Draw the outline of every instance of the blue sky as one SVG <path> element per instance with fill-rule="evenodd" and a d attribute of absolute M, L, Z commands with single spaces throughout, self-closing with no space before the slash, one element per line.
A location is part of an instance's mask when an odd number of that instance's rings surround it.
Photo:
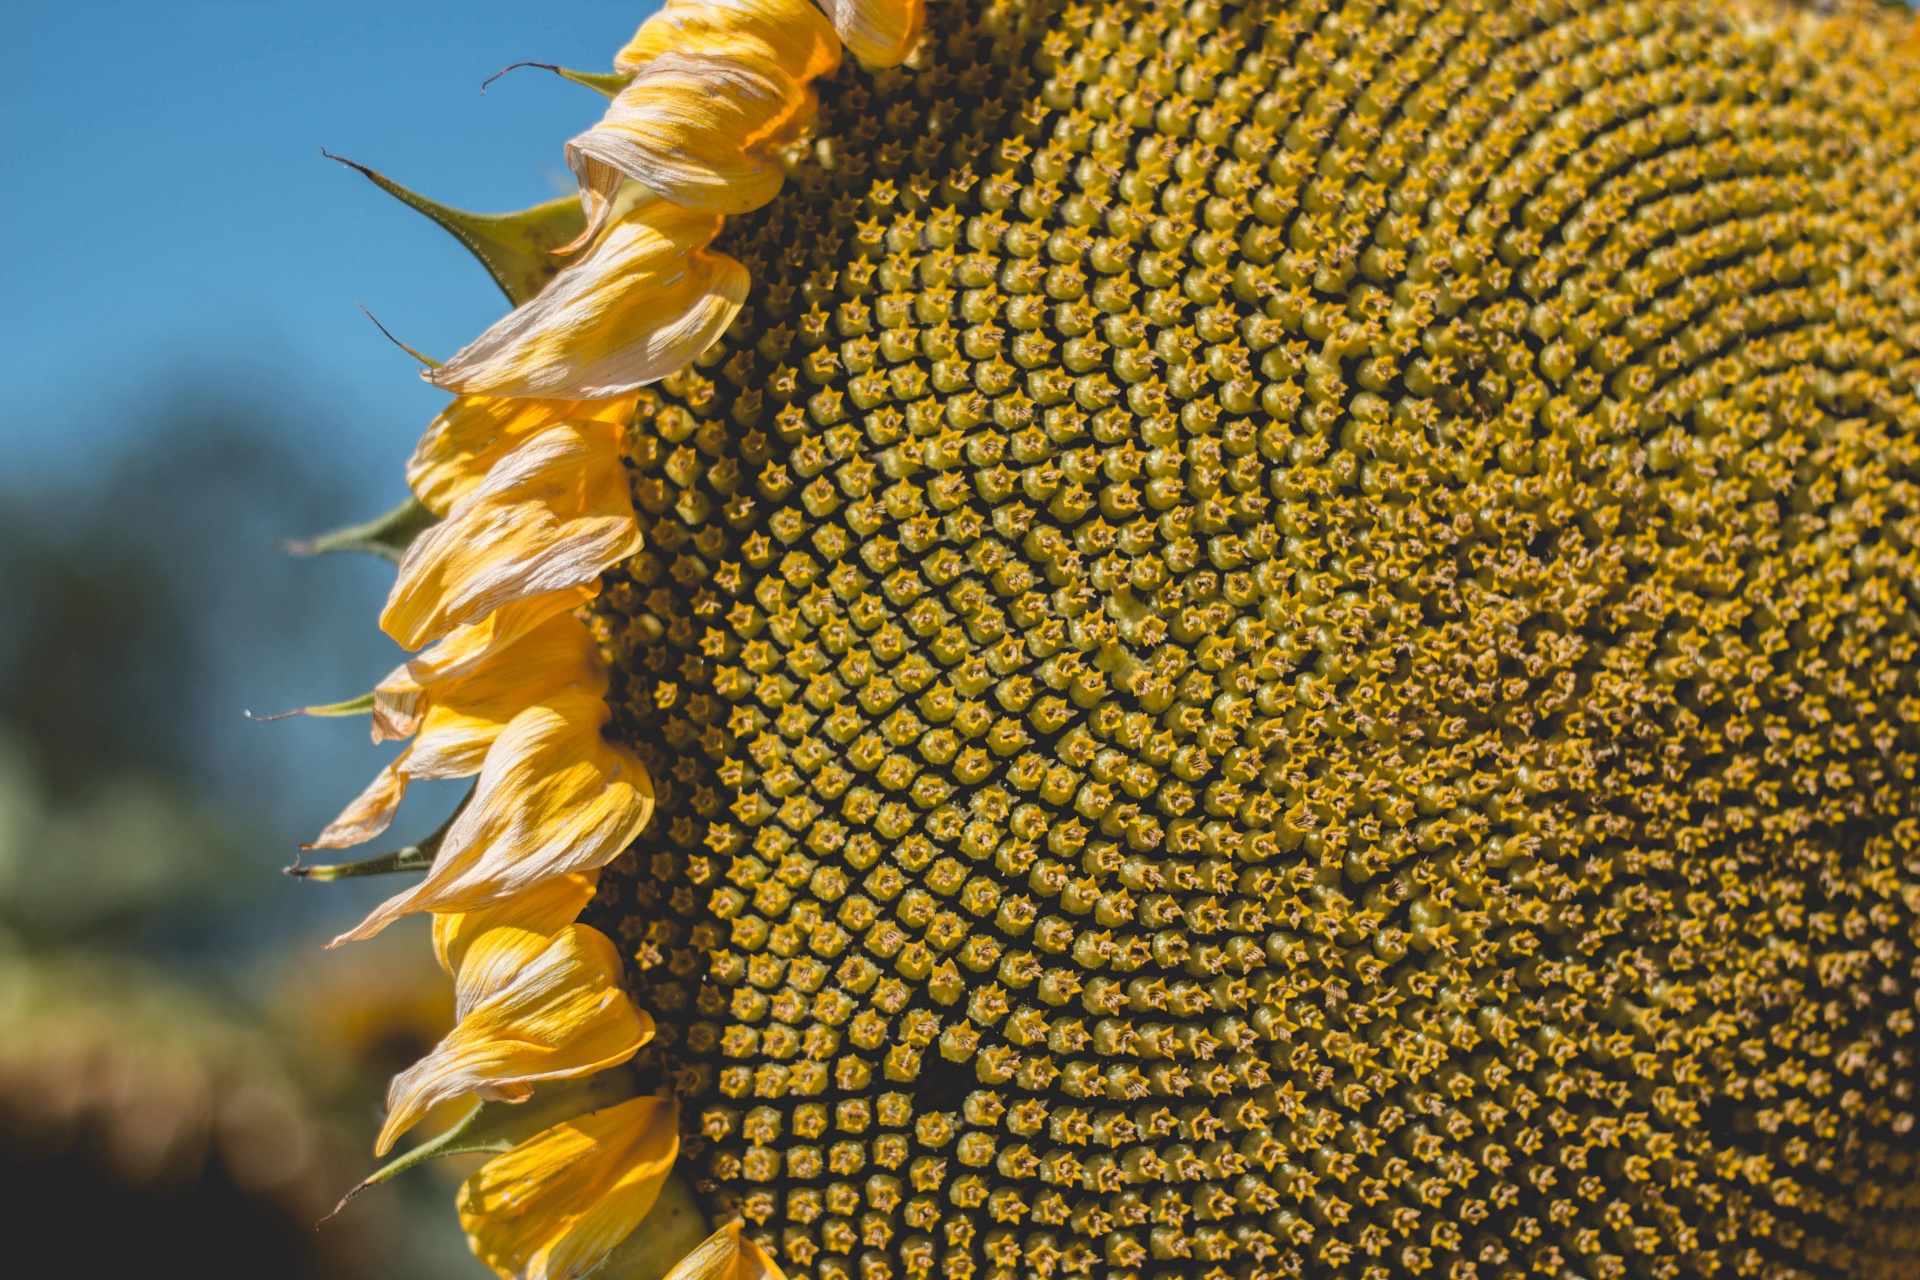
<path fill-rule="evenodd" d="M 496 287 L 456 241 L 321 153 L 321 147 L 370 165 L 431 197 L 480 212 L 521 208 L 572 188 L 561 154 L 565 140 L 597 119 L 605 100 L 537 69 L 520 70 L 480 94 L 482 81 L 508 63 L 530 59 L 599 71 L 655 4 L 650 0 L 502 4 L 478 0 L 0 1 L 0 404 L 0 494 L 66 494 L 73 479 L 107 474 L 169 443 L 155 407 L 185 403 L 240 419 L 326 483 L 328 524 L 378 514 L 403 496 L 402 463 L 444 399 L 355 307 L 362 301 L 406 342 L 448 356 L 507 309 Z M 316 531 L 277 494 L 263 494 L 238 525 L 219 512 L 199 548 L 161 547 L 188 578 L 218 578 L 200 566 L 240 566 L 232 582 L 207 581 L 193 608 L 222 634 L 192 678 L 197 770 L 216 809 L 249 816 L 261 838 L 244 890 L 268 906 L 266 917 L 325 935 L 351 922 L 393 885 L 366 881 L 317 893 L 277 874 L 294 849 L 363 785 L 382 762 L 359 719 L 248 725 L 239 714 L 348 697 L 372 685 L 399 656 L 373 624 L 392 570 L 360 557 L 294 562 L 272 548 L 273 537 Z M 410 803 L 379 851 L 432 830 L 458 793 L 439 785 Z"/>
<path fill-rule="evenodd" d="M 327 449 L 349 456 L 385 500 L 399 495 L 399 461 L 441 400 L 354 307 L 361 300 L 412 345 L 444 357 L 504 310 L 501 296 L 455 242 L 318 152 L 321 146 L 377 167 L 417 190 L 462 207 L 492 211 L 531 205 L 567 185 L 561 145 L 604 105 L 596 95 L 537 70 L 520 70 L 480 95 L 480 82 L 506 63 L 529 58 L 600 70 L 653 4 L 574 0 L 562 5 L 430 0 L 45 2 L 10 0 L 0 21 L 0 173 L 0 465 L 17 481 L 83 459 L 109 442 L 129 405 L 157 386 L 195 379 L 283 397 L 292 420 L 324 424 Z"/>

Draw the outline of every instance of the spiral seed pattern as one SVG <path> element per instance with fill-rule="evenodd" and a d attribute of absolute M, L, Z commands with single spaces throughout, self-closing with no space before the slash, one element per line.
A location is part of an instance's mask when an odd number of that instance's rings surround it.
<path fill-rule="evenodd" d="M 1897 1277 L 1920 1247 L 1920 1140 L 1913 1134 L 1920 835 L 1916 724 L 1920 83 L 1903 12 L 1748 4 L 1305 0 L 1149 6 L 994 0 L 934 7 L 928 40 L 905 67 L 826 81 L 817 135 L 790 155 L 787 193 L 726 232 L 756 291 L 724 342 L 644 398 L 626 452 L 650 547 L 611 579 L 595 623 L 615 665 L 616 728 L 655 774 L 659 817 L 588 912 L 635 957 L 636 999 L 662 1026 L 639 1062 L 680 1092 L 699 1189 L 800 1277 L 851 1277 Z"/>

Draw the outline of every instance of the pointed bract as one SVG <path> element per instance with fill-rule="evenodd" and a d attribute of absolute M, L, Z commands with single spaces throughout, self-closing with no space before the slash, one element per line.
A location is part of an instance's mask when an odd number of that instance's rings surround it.
<path fill-rule="evenodd" d="M 309 539 L 288 541 L 284 545 L 286 550 L 298 555 L 311 555 L 345 551 L 364 552 L 398 563 L 416 537 L 439 520 L 439 513 L 429 508 L 416 498 L 410 497 L 386 513 L 369 521 L 336 529 Z"/>
<path fill-rule="evenodd" d="M 357 170 L 388 193 L 435 222 L 461 242 L 479 260 L 512 304 L 519 305 L 536 296 L 562 265 L 552 252 L 578 238 L 587 223 L 578 201 L 563 197 L 515 212 L 491 215 L 470 213 L 424 198 L 367 166 L 334 155 L 330 157 Z"/>
<path fill-rule="evenodd" d="M 511 1280 L 575 1280 L 592 1269 L 647 1216 L 672 1170 L 679 1149 L 678 1106 L 671 1098 L 641 1097 L 558 1124 L 485 1165 L 464 1184 L 458 1200 L 461 1218 L 474 1252 L 500 1275 Z"/>

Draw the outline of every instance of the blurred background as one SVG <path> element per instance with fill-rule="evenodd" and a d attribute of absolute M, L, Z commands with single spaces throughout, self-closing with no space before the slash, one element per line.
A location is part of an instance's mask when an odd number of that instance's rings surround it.
<path fill-rule="evenodd" d="M 277 544 L 380 514 L 404 496 L 402 463 L 443 399 L 355 307 L 362 302 L 405 342 L 442 358 L 506 309 L 488 278 L 454 241 L 318 150 L 363 161 L 428 196 L 480 212 L 520 208 L 571 189 L 561 145 L 600 114 L 598 96 L 530 68 L 479 89 L 502 66 L 525 58 L 599 71 L 654 4 L 574 0 L 563 6 L 432 0 L 120 3 L 9 0 L 0 16 L 0 321 L 0 1223 L 19 1271 L 86 1278 L 191 1266 L 201 1277 L 479 1278 L 451 1211 L 458 1161 L 414 1171 L 314 1225 L 368 1171 L 385 1081 L 446 1030 L 452 1001 L 417 920 L 356 948 L 322 947 L 394 886 L 378 879 L 306 885 L 280 871 L 383 762 L 361 719 L 251 722 L 242 715 L 352 697 L 370 688 L 401 656 L 374 626 L 392 569 L 374 558 L 291 558 Z M 424 787 L 374 854 L 437 827 L 456 796 Z"/>

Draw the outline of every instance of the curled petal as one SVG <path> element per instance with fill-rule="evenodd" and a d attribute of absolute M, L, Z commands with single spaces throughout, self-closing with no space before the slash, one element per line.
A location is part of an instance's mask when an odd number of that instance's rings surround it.
<path fill-rule="evenodd" d="M 669 0 L 658 13 L 647 19 L 614 60 L 615 70 L 630 77 L 645 71 L 655 60 L 668 53 L 701 58 L 729 58 L 768 64 L 800 84 L 838 69 L 840 49 L 833 27 L 809 0 Z"/>
<path fill-rule="evenodd" d="M 563 422 L 601 421 L 625 425 L 633 416 L 634 396 L 626 395 L 603 400 L 506 398 L 489 396 L 458 396 L 439 414 L 421 438 L 407 467 L 407 481 L 421 502 L 437 515 L 444 515 L 481 483 L 494 464 L 518 443 L 530 435 Z"/>
<path fill-rule="evenodd" d="M 434 946 L 443 968 L 451 975 L 459 975 L 466 952 L 480 936 L 492 930 L 520 929 L 547 937 L 574 921 L 595 890 L 597 872 L 560 875 L 539 883 L 520 894 L 473 911 L 435 914 L 433 925 Z"/>
<path fill-rule="evenodd" d="M 518 713 L 567 691 L 602 698 L 608 684 L 599 651 L 586 625 L 569 613 L 559 613 L 486 654 L 490 660 L 471 667 L 462 679 L 438 683 L 417 720 L 417 736 L 354 803 L 317 838 L 312 847 L 346 847 L 372 838 L 388 826 L 411 781 L 465 777 L 479 772 L 493 743 Z"/>
<path fill-rule="evenodd" d="M 831 18 L 833 26 L 848 49 L 862 62 L 876 66 L 896 66 L 906 58 L 918 40 L 924 17 L 924 0 L 821 0 L 822 6 Z"/>
<path fill-rule="evenodd" d="M 383 904 L 338 943 L 372 936 L 396 918 L 416 911 L 463 912 L 509 898 L 550 877 L 599 868 L 617 856 L 643 829 L 653 813 L 653 793 L 643 765 L 625 749 L 606 741 L 600 732 L 609 712 L 599 697 L 569 692 L 517 715 L 490 750 L 471 798 L 443 840 L 428 875 L 420 884 Z"/>
<path fill-rule="evenodd" d="M 412 748 L 412 770 L 435 769 L 434 777 L 467 776 L 478 770 L 487 749 L 518 713 L 570 690 L 602 698 L 608 685 L 601 655 L 587 626 L 571 613 L 560 613 L 522 635 L 515 643 L 496 648 L 490 660 L 448 687 L 438 687 Z"/>
<path fill-rule="evenodd" d="M 818 105 L 811 88 L 768 61 L 733 58 L 704 58 L 671 51 L 654 58 L 610 105 L 601 122 L 567 143 L 567 160 L 580 182 L 591 229 L 618 187 L 618 175 L 629 176 L 674 205 L 721 214 L 742 213 L 764 205 L 779 192 L 785 177 L 775 149 L 793 140 Z"/>
<path fill-rule="evenodd" d="M 408 752 L 404 751 L 380 772 L 361 794 L 351 803 L 306 848 L 347 848 L 374 838 L 388 827 L 404 796 L 412 776 L 407 770 Z"/>
<path fill-rule="evenodd" d="M 487 1163 L 462 1186 L 459 1198 L 461 1220 L 475 1253 L 501 1276 L 513 1280 L 574 1280 L 592 1269 L 647 1216 L 672 1170 L 679 1149 L 678 1106 L 670 1098 L 642 1097 L 584 1115 L 545 1131 Z"/>
<path fill-rule="evenodd" d="M 719 216 L 648 199 L 618 219 L 581 260 L 560 273 L 540 295 L 502 319 L 439 369 L 424 371 L 428 380 L 446 389 L 467 394 L 591 398 L 616 397 L 677 371 L 699 355 L 725 330 L 744 303 L 749 281 L 746 269 L 730 257 L 706 249 L 722 223 Z"/>
<path fill-rule="evenodd" d="M 485 481 L 444 520 L 412 543 L 381 618 L 382 628 L 407 648 L 415 648 L 515 601 L 592 582 L 608 567 L 640 550 L 641 539 L 618 454 L 619 429 L 605 422 L 565 423 L 530 436 L 492 469 Z"/>
<path fill-rule="evenodd" d="M 373 737 L 376 742 L 408 737 L 418 731 L 421 718 L 435 701 L 447 701 L 466 678 L 489 666 L 500 655 L 557 614 L 569 612 L 592 599 L 599 586 L 595 583 L 514 601 L 479 621 L 456 629 L 435 646 L 398 667 L 374 690 L 372 711 Z"/>
<path fill-rule="evenodd" d="M 388 1094 L 389 1116 L 376 1144 L 376 1154 L 386 1154 L 396 1138 L 439 1102 L 474 1092 L 509 1101 L 524 1099 L 538 1081 L 587 1075 L 625 1061 L 652 1037 L 652 1021 L 634 1008 L 618 985 L 622 966 L 616 949 L 605 936 L 587 926 L 569 925 L 549 939 L 515 930 L 515 965 L 495 964 L 493 988 L 467 1008 L 457 1025 L 424 1059 L 394 1078 Z"/>
<path fill-rule="evenodd" d="M 783 1273 L 771 1258 L 754 1242 L 743 1235 L 740 1222 L 735 1221 L 721 1228 L 694 1250 L 668 1273 L 664 1280 L 785 1280 Z"/>

